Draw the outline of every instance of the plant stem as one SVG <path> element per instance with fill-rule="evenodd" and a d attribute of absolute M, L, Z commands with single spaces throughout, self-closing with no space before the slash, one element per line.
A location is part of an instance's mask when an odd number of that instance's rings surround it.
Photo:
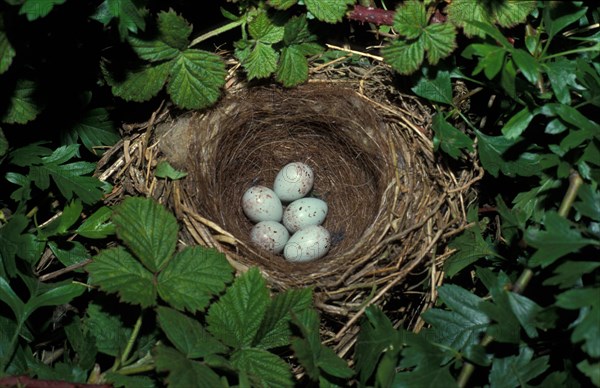
<path fill-rule="evenodd" d="M 230 22 L 222 26 L 208 32 L 196 38 L 190 43 L 188 47 L 192 47 L 196 45 L 205 40 L 209 39 L 222 33 L 226 32 L 244 24 L 246 19 L 243 17 L 235 21 Z"/>
<path fill-rule="evenodd" d="M 111 369 L 112 372 L 117 372 L 120 366 L 125 363 L 133 347 L 139 333 L 141 326 L 142 322 L 143 310 L 135 324 L 126 346 L 120 358 L 115 358 L 115 361 Z"/>
<path fill-rule="evenodd" d="M 558 214 L 563 217 L 567 217 L 568 213 L 574 202 L 577 196 L 578 191 L 583 182 L 582 178 L 574 169 L 569 176 L 569 186 L 559 209 Z M 530 268 L 525 268 L 515 283 L 512 289 L 512 292 L 522 294 L 533 277 L 534 273 Z M 475 366 L 469 362 L 465 362 L 457 379 L 457 383 L 460 388 L 464 388 L 467 384 L 471 376 L 475 369 Z M 480 342 L 480 345 L 485 348 L 488 345 L 494 340 L 492 336 L 486 334 Z"/>
<path fill-rule="evenodd" d="M 599 45 L 598 43 L 593 46 L 584 48 L 569 50 L 554 54 L 543 57 L 544 62 L 545 61 L 557 57 L 586 52 L 594 51 L 598 51 L 600 48 L 600 43 Z"/>

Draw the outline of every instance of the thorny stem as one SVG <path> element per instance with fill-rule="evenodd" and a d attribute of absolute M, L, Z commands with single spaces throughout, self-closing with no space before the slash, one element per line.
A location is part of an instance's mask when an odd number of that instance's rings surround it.
<path fill-rule="evenodd" d="M 583 183 L 581 176 L 576 171 L 572 171 L 569 177 L 569 186 L 560 206 L 558 213 L 561 217 L 566 217 L 576 198 L 578 190 Z M 525 268 L 512 288 L 512 292 L 522 294 L 525 290 L 528 284 L 533 277 L 533 272 L 530 268 Z M 457 383 L 460 388 L 464 388 L 467 384 L 471 376 L 475 369 L 475 365 L 466 361 L 457 379 Z M 480 342 L 481 346 L 485 347 L 491 343 L 494 339 L 491 335 L 486 334 Z"/>

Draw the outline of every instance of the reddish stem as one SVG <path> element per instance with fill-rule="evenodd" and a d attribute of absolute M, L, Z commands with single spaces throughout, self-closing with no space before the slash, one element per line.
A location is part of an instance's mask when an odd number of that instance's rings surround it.
<path fill-rule="evenodd" d="M 390 26 L 393 25 L 393 18 L 394 20 L 395 11 L 391 11 L 378 8 L 365 7 L 357 4 L 347 17 L 351 20 L 362 22 L 371 23 L 378 25 L 386 25 Z"/>
<path fill-rule="evenodd" d="M 13 387 L 15 386 L 31 388 L 112 388 L 112 384 L 95 384 L 75 383 L 53 380 L 39 380 L 31 378 L 27 376 L 10 376 L 8 377 L 0 378 L 0 387 Z"/>

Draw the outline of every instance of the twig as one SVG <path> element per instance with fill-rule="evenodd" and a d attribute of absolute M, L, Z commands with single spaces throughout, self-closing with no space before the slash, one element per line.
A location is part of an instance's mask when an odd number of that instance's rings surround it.
<path fill-rule="evenodd" d="M 330 44 L 326 44 L 327 47 L 331 49 L 337 50 L 354 54 L 370 58 L 378 61 L 383 62 L 383 57 L 370 54 L 338 46 Z"/>
<path fill-rule="evenodd" d="M 39 277 L 39 281 L 43 282 L 63 275 L 67 273 L 83 267 L 92 262 L 92 260 L 91 259 L 87 259 L 83 261 L 69 266 L 53 272 L 43 275 Z"/>

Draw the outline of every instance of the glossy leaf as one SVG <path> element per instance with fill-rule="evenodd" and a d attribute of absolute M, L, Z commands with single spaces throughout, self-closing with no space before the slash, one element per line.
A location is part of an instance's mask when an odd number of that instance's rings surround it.
<path fill-rule="evenodd" d="M 527 128 L 535 115 L 535 112 L 532 113 L 528 108 L 524 108 L 510 118 L 507 123 L 503 126 L 502 131 L 503 135 L 508 139 L 517 139 Z"/>
<path fill-rule="evenodd" d="M 415 86 L 411 90 L 419 96 L 435 102 L 443 103 L 448 105 L 452 104 L 452 86 L 449 72 L 440 70 L 435 73 L 435 78 L 431 79 L 425 76 L 421 77 Z"/>
<path fill-rule="evenodd" d="M 109 220 L 112 214 L 112 210 L 109 207 L 103 206 L 87 217 L 83 223 L 76 229 L 76 233 L 86 238 L 99 239 L 104 238 L 115 233 L 115 225 Z"/>

